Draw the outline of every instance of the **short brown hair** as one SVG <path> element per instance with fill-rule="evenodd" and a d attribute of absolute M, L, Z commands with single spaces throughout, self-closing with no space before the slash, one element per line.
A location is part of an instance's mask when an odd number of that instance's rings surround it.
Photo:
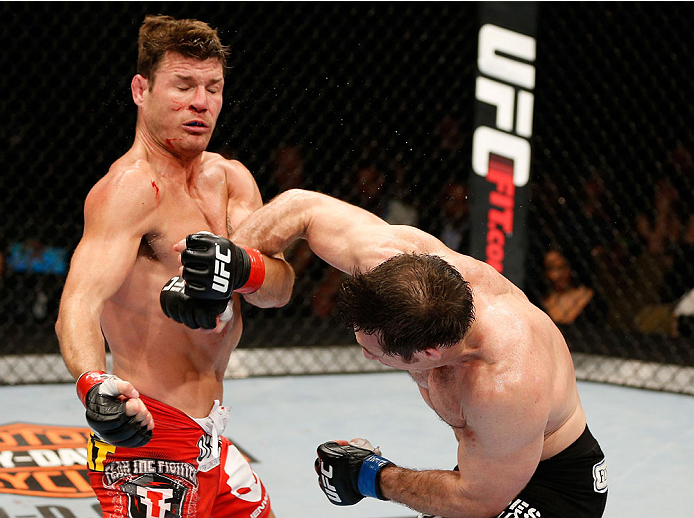
<path fill-rule="evenodd" d="M 358 272 L 344 281 L 337 296 L 337 312 L 339 319 L 355 330 L 370 334 L 379 333 L 380 344 L 386 355 L 399 356 L 405 361 L 410 361 L 415 353 L 429 348 L 450 347 L 462 340 L 474 320 L 474 307 L 471 289 L 458 270 L 438 256 L 433 255 L 408 253 L 395 256 L 367 272 Z"/>
<path fill-rule="evenodd" d="M 221 43 L 217 31 L 204 22 L 191 19 L 176 19 L 170 16 L 162 15 L 147 15 L 144 20 L 139 30 L 138 45 L 138 56 L 137 73 L 148 79 L 153 78 L 157 68 L 167 51 L 178 53 L 185 56 L 203 60 L 214 58 L 219 60 L 226 74 L 228 48 Z"/>

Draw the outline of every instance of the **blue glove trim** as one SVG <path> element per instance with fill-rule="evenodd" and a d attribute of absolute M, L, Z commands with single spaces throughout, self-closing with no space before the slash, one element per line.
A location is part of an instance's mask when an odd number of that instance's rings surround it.
<path fill-rule="evenodd" d="M 382 468 L 392 463 L 388 460 L 384 458 L 374 454 L 365 459 L 361 466 L 358 477 L 358 488 L 360 493 L 365 496 L 384 500 L 377 482 L 378 474 Z"/>

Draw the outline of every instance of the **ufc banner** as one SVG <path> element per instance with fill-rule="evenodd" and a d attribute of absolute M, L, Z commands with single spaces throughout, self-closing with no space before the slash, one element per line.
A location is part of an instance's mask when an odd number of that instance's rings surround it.
<path fill-rule="evenodd" d="M 478 37 L 477 68 L 475 90 L 475 117 L 472 150 L 472 173 L 470 179 L 471 222 L 470 255 L 491 265 L 522 289 L 524 278 L 524 261 L 527 249 L 526 219 L 530 194 L 531 150 L 534 106 L 537 9 L 537 2 L 479 2 L 480 26 Z"/>

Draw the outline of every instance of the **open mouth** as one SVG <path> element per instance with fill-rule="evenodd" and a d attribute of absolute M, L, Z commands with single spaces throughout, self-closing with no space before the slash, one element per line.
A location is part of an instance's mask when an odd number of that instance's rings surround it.
<path fill-rule="evenodd" d="M 185 131 L 191 134 L 201 134 L 207 132 L 208 128 L 209 130 L 208 125 L 201 121 L 197 120 L 193 121 L 190 121 L 183 124 L 183 127 Z"/>

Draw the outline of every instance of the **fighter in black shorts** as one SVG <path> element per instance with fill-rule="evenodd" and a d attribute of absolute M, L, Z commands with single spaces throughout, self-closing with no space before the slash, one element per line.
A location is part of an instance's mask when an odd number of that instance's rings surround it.
<path fill-rule="evenodd" d="M 399 467 L 369 449 L 341 441 L 327 442 L 318 447 L 317 469 L 320 487 L 334 505 L 353 505 L 366 496 L 394 501 L 431 516 L 478 518 L 501 517 L 549 518 L 601 517 L 607 494 L 606 472 L 603 454 L 588 430 L 578 391 L 572 357 L 561 332 L 546 313 L 530 302 L 523 292 L 491 266 L 447 248 L 441 241 L 414 227 L 391 225 L 367 211 L 319 193 L 294 189 L 283 193 L 245 219 L 232 236 L 233 242 L 258 249 L 266 255 L 283 250 L 296 239 L 305 239 L 313 252 L 330 264 L 349 275 L 341 285 L 336 306 L 339 318 L 352 329 L 365 357 L 411 374 L 424 401 L 450 426 L 457 440 L 457 470 L 418 470 Z M 416 442 L 424 444 L 430 439 L 423 434 Z"/>

